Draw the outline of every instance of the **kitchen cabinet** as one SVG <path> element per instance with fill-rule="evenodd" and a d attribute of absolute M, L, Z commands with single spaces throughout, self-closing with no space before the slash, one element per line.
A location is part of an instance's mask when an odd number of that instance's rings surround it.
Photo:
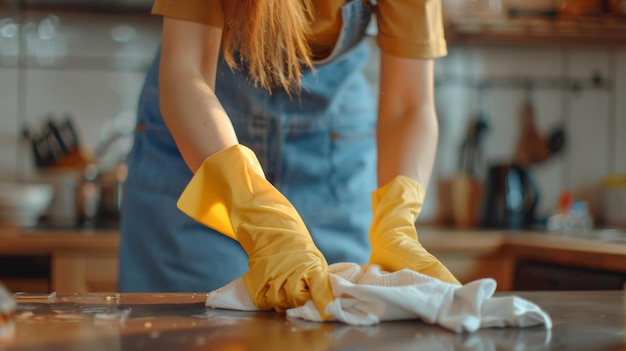
<path fill-rule="evenodd" d="M 20 291 L 38 293 L 48 292 L 50 289 L 49 273 L 50 269 L 50 255 L 4 255 L 0 257 L 0 281 L 11 291 Z"/>
<path fill-rule="evenodd" d="M 455 276 L 460 282 L 464 284 L 478 279 L 489 278 L 496 280 L 498 291 L 509 291 L 513 290 L 513 283 L 515 262 L 513 257 L 501 254 L 496 254 L 474 257 L 462 255 L 450 256 L 433 252 L 441 261 Z"/>
<path fill-rule="evenodd" d="M 422 245 L 433 254 L 463 283 L 483 278 L 493 278 L 496 282 L 498 291 L 555 289 L 560 290 L 601 290 L 621 288 L 626 280 L 626 245 L 602 242 L 597 234 L 590 233 L 587 238 L 555 235 L 538 232 L 487 230 L 452 230 L 437 228 L 421 228 L 419 235 Z M 118 230 L 40 230 L 24 231 L 0 228 L 0 265 L 8 257 L 34 258 L 38 263 L 36 274 L 20 275 L 3 275 L 0 268 L 0 281 L 6 282 L 11 291 L 49 292 L 68 293 L 111 292 L 117 290 L 119 235 Z"/>
<path fill-rule="evenodd" d="M 117 254 L 113 252 L 104 252 L 100 253 L 73 251 L 66 252 L 62 251 L 53 251 L 50 255 L 41 256 L 23 255 L 0 258 L 0 262 L 3 266 L 0 270 L 0 281 L 11 291 L 18 292 L 45 293 L 55 291 L 61 293 L 77 292 L 81 293 L 117 291 Z"/>
<path fill-rule="evenodd" d="M 75 292 L 80 293 L 116 291 L 117 285 L 119 234 L 116 230 L 38 230 L 22 232 L 0 228 L 0 257 L 13 256 L 18 255 L 26 259 L 38 256 L 46 256 L 50 263 L 41 269 L 48 270 L 42 274 L 40 270 L 35 281 L 28 277 L 11 278 L 0 275 L 0 281 L 5 281 L 11 291 L 49 292 L 54 291 L 61 293 Z M 451 234 L 441 230 L 424 230 L 419 233 L 423 244 L 444 263 L 463 284 L 481 278 L 492 278 L 496 280 L 499 291 L 510 291 L 512 287 L 512 273 L 515 265 L 510 255 L 501 252 L 503 235 L 497 233 L 469 232 Z"/>
<path fill-rule="evenodd" d="M 603 237 L 599 231 L 569 235 L 534 231 L 458 230 L 429 229 L 420 231 L 420 240 L 427 249 L 441 260 L 462 283 L 481 278 L 492 278 L 496 280 L 499 291 L 524 290 L 594 290 L 623 289 L 626 278 L 626 245 L 618 241 L 620 233 Z M 611 238 L 614 242 L 606 241 Z"/>
<path fill-rule="evenodd" d="M 513 286 L 513 290 L 618 290 L 623 289 L 626 278 L 626 272 L 617 272 L 587 269 L 573 266 L 567 266 L 542 262 L 528 261 L 517 262 L 515 269 L 515 278 Z"/>
<path fill-rule="evenodd" d="M 0 270 L 0 279 L 11 291 L 74 293 L 117 291 L 117 280 L 119 236 L 117 230 L 31 230 L 24 232 L 14 228 L 0 228 L 0 259 L 12 258 L 14 262 L 19 261 L 32 263 L 35 259 L 39 263 L 35 274 L 16 276 L 10 273 L 11 267 Z M 8 269 L 9 273 L 1 274 Z"/>
<path fill-rule="evenodd" d="M 51 291 L 55 291 L 60 293 L 77 292 L 81 293 L 94 292 L 106 292 L 117 291 L 117 271 L 118 267 L 117 252 L 88 253 L 78 252 L 60 252 L 53 257 L 51 271 Z"/>

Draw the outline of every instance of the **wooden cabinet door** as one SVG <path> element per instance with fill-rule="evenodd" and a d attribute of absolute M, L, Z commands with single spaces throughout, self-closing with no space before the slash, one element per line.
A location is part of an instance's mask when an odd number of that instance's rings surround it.
<path fill-rule="evenodd" d="M 58 293 L 77 293 L 100 292 L 113 292 L 117 290 L 117 280 L 118 258 L 116 253 L 96 252 L 97 253 L 81 252 L 63 252 L 59 253 L 55 253 L 52 258 L 51 281 L 52 289 Z"/>

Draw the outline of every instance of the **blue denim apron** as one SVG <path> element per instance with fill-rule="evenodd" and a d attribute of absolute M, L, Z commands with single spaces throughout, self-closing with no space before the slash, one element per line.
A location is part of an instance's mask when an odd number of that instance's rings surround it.
<path fill-rule="evenodd" d="M 376 154 L 375 141 L 376 103 L 363 72 L 369 50 L 363 38 L 373 10 L 371 5 L 360 0 L 351 0 L 342 7 L 343 26 L 333 51 L 325 60 L 316 62 L 316 73 L 307 71 L 302 79 L 302 94 L 290 97 L 281 88 L 271 92 L 248 85 L 245 72 L 233 73 L 223 61 L 218 64 L 216 93 L 234 125 L 239 141 L 254 150 L 268 178 L 293 204 L 305 222 L 316 244 L 329 262 L 367 262 L 370 250 L 367 233 L 371 219 L 371 191 L 376 187 Z M 192 220 L 176 208 L 176 201 L 192 176 L 163 121 L 159 108 L 158 70 L 159 60 L 158 54 L 148 73 L 139 104 L 137 130 L 129 161 L 129 168 L 121 224 L 121 238 L 119 280 L 119 291 L 170 291 L 205 292 L 221 287 L 247 271 L 247 256 L 238 243 Z"/>

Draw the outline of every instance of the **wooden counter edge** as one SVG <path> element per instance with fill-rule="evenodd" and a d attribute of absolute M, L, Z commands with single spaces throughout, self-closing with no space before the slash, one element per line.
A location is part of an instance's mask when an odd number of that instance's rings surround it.
<path fill-rule="evenodd" d="M 426 249 L 437 256 L 458 257 L 508 257 L 528 259 L 546 260 L 550 262 L 594 268 L 626 271 L 626 245 L 606 243 L 587 239 L 556 235 L 532 231 L 491 230 L 481 229 L 460 229 L 429 227 L 420 228 L 418 224 L 418 238 Z M 10 232 L 3 231 L 0 235 L 0 254 L 31 255 L 64 252 L 97 252 L 111 254 L 116 254 L 120 243 L 119 230 L 40 230 L 25 234 L 18 231 Z"/>
<path fill-rule="evenodd" d="M 25 232 L 7 232 L 5 231 L 0 234 L 0 254 L 13 254 L 17 255 L 22 254 L 28 255 L 47 254 L 58 251 L 87 251 L 110 252 L 118 252 L 120 241 L 119 235 L 117 230 L 52 230 L 46 231 L 42 230 L 24 233 Z"/>

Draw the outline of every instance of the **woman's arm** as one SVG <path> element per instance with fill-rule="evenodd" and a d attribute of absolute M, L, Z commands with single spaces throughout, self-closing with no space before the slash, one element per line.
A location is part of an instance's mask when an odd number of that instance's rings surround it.
<path fill-rule="evenodd" d="M 378 182 L 380 186 L 386 184 L 399 174 L 411 178 L 427 188 L 431 175 L 435 157 L 438 137 L 438 126 L 434 100 L 433 60 L 428 60 L 401 58 L 381 51 L 381 64 L 377 139 L 378 147 Z"/>
<path fill-rule="evenodd" d="M 249 270 L 242 277 L 250 296 L 257 307 L 280 311 L 301 306 L 312 299 L 323 319 L 329 319 L 325 308 L 334 300 L 326 261 L 311 239 L 309 232 L 295 208 L 275 187 L 268 182 L 253 151 L 238 143 L 231 123 L 214 93 L 217 63 L 221 36 L 221 29 L 172 19 L 165 19 L 160 74 L 161 109 L 165 120 L 184 158 L 194 175 L 185 188 L 177 203 L 178 208 L 196 220 L 239 242 L 249 257 Z"/>
<path fill-rule="evenodd" d="M 160 107 L 164 120 L 173 136 L 182 155 L 189 168 L 194 172 L 199 168 L 204 159 L 218 151 L 237 144 L 237 138 L 229 118 L 214 93 L 217 62 L 219 55 L 222 28 L 215 27 L 187 21 L 164 17 L 160 68 L 159 73 L 160 99 Z"/>
<path fill-rule="evenodd" d="M 381 266 L 383 270 L 393 272 L 403 269 L 410 269 L 452 284 L 460 284 L 451 272 L 434 256 L 427 251 L 420 243 L 415 225 L 421 210 L 434 162 L 438 137 L 438 127 L 434 103 L 433 70 L 433 61 L 403 58 L 381 53 L 381 75 L 378 134 L 378 174 L 380 187 L 372 193 L 372 204 L 373 218 L 369 234 L 372 250 L 369 262 Z"/>

